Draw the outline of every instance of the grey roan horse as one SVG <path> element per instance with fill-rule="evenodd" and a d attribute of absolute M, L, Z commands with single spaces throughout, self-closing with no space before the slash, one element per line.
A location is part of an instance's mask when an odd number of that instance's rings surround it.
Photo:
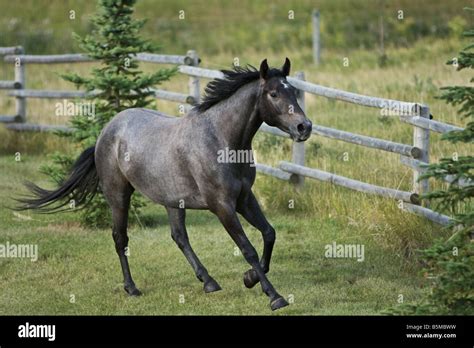
<path fill-rule="evenodd" d="M 124 288 L 129 295 L 141 295 L 132 279 L 125 250 L 128 244 L 127 227 L 129 205 L 132 193 L 137 190 L 153 201 L 166 207 L 171 227 L 171 235 L 191 265 L 198 279 L 204 283 L 204 292 L 213 292 L 221 289 L 218 283 L 211 277 L 194 252 L 189 242 L 185 224 L 185 209 L 208 209 L 217 216 L 252 268 L 244 273 L 244 285 L 249 288 L 260 282 L 264 293 L 270 298 L 270 307 L 274 310 L 288 305 L 287 301 L 277 292 L 267 278 L 276 233 L 265 217 L 251 189 L 255 179 L 256 173 L 253 163 L 223 163 L 217 159 L 219 150 L 227 149 L 250 151 L 253 137 L 263 122 L 276 127 L 289 134 L 294 141 L 306 141 L 311 134 L 312 124 L 298 105 L 296 98 L 296 89 L 288 83 L 286 78 L 290 71 L 290 62 L 287 57 L 282 69 L 269 69 L 266 59 L 262 61 L 259 70 L 249 67 L 223 71 L 225 78 L 211 81 L 208 85 L 203 101 L 182 118 L 173 118 L 155 111 L 144 109 L 127 109 L 117 114 L 103 130 L 95 146 L 85 150 L 77 160 L 65 182 L 55 190 L 45 190 L 33 184 L 27 185 L 36 197 L 29 199 L 19 199 L 24 204 L 18 209 L 32 209 L 54 211 L 66 205 L 72 199 L 76 199 L 76 205 L 87 204 L 96 192 L 99 186 L 112 210 L 113 226 L 113 237 L 124 277 Z M 237 212 L 262 233 L 264 244 L 262 257 L 260 262 L 256 251 L 249 241 L 238 218 Z"/>

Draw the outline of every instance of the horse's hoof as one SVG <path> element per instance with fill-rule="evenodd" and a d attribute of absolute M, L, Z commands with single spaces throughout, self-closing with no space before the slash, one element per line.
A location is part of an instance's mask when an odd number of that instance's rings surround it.
<path fill-rule="evenodd" d="M 251 269 L 247 271 L 244 273 L 243 281 L 244 279 L 244 284 L 248 289 L 252 288 L 259 282 L 259 278 L 256 271 L 253 269 Z"/>
<path fill-rule="evenodd" d="M 288 306 L 290 304 L 282 297 L 280 297 L 274 300 L 270 303 L 270 308 L 271 306 L 272 311 L 274 311 L 281 308 Z"/>
<path fill-rule="evenodd" d="M 131 296 L 141 296 L 142 294 L 143 293 L 134 286 L 124 286 L 124 290 Z"/>
<path fill-rule="evenodd" d="M 212 278 L 204 284 L 204 291 L 205 293 L 209 293 L 221 290 L 221 288 L 219 284 L 213 279 Z"/>

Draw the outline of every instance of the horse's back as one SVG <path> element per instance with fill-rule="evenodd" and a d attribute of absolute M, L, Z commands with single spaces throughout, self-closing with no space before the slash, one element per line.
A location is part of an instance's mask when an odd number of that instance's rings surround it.
<path fill-rule="evenodd" d="M 97 147 L 104 146 L 120 140 L 127 142 L 129 142 L 133 139 L 143 139 L 151 135 L 157 136 L 161 129 L 173 126 L 178 120 L 177 118 L 157 111 L 141 108 L 134 108 L 132 109 L 127 109 L 119 113 L 105 126 L 100 135 L 97 143 Z"/>
<path fill-rule="evenodd" d="M 144 109 L 127 109 L 116 115 L 103 130 L 96 145 L 96 165 L 100 178 L 104 181 L 114 179 L 113 175 L 118 176 L 131 183 L 133 187 L 141 192 L 157 203 L 168 205 L 177 202 L 175 195 L 186 198 L 190 202 L 197 199 L 197 188 L 191 177 L 182 177 L 176 174 L 184 172 L 187 165 L 177 160 L 182 154 L 183 144 L 187 144 L 187 138 L 185 130 L 188 128 L 184 119 L 170 116 L 156 111 Z M 188 192 L 190 187 L 192 192 Z"/>
<path fill-rule="evenodd" d="M 163 113 L 158 111 L 142 108 L 134 108 L 132 109 L 127 109 L 119 113 L 108 123 L 104 129 L 103 133 L 107 132 L 109 128 L 113 128 L 115 132 L 120 128 L 146 128 L 159 126 L 163 123 L 164 124 L 177 121 L 177 118 Z"/>

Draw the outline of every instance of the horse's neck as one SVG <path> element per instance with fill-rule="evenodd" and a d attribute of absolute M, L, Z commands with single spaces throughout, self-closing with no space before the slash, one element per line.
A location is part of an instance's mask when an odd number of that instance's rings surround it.
<path fill-rule="evenodd" d="M 253 137 L 262 123 L 256 107 L 258 88 L 258 80 L 242 87 L 236 93 L 226 100 L 208 110 L 209 117 L 220 137 L 222 136 L 230 147 L 237 149 L 245 149 L 250 148 Z"/>

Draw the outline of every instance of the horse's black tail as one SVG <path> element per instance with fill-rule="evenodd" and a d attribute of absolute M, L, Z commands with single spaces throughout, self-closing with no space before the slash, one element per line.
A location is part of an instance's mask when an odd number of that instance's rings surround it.
<path fill-rule="evenodd" d="M 16 200 L 22 205 L 15 208 L 15 210 L 24 210 L 31 209 L 46 213 L 51 213 L 66 210 L 61 208 L 69 204 L 71 208 L 75 208 L 87 205 L 97 192 L 98 188 L 99 180 L 96 169 L 94 156 L 95 146 L 85 150 L 79 157 L 74 164 L 68 176 L 62 184 L 56 190 L 45 190 L 30 182 L 25 184 L 34 197 L 21 198 Z"/>

